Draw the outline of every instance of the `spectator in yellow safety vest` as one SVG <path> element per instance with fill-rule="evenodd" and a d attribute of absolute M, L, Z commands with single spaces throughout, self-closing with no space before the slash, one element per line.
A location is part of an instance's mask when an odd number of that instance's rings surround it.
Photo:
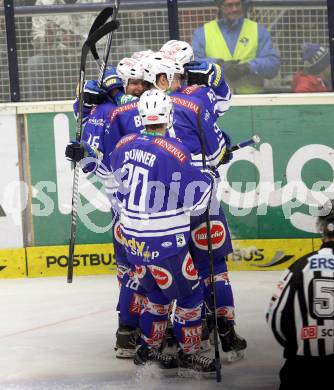
<path fill-rule="evenodd" d="M 273 46 L 271 36 L 267 30 L 256 22 L 249 19 L 244 16 L 246 11 L 246 0 L 216 0 L 215 2 L 218 8 L 218 19 L 206 23 L 194 31 L 192 41 L 192 45 L 194 50 L 195 60 L 206 60 L 223 65 L 225 73 L 225 77 L 234 93 L 240 94 L 257 93 L 264 93 L 264 79 L 272 79 L 277 75 L 280 64 L 280 58 L 277 51 Z"/>

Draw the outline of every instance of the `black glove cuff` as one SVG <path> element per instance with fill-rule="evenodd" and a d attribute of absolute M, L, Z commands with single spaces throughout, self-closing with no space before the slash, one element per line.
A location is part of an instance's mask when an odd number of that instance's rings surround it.
<path fill-rule="evenodd" d="M 84 92 L 84 103 L 90 105 L 98 105 L 104 103 L 106 99 L 106 94 L 96 94 L 88 92 Z"/>
<path fill-rule="evenodd" d="M 202 85 L 208 85 L 208 75 L 206 74 L 190 72 L 188 72 L 187 75 L 187 84 L 190 85 L 195 85 L 193 84 Z"/>
<path fill-rule="evenodd" d="M 222 158 L 219 164 L 219 165 L 224 164 L 226 164 L 230 162 L 233 156 L 233 152 L 229 149 L 227 147 L 223 157 Z"/>
<path fill-rule="evenodd" d="M 85 151 L 83 146 L 78 144 L 68 144 L 65 151 L 65 156 L 69 159 L 73 161 L 77 162 L 81 161 L 84 157 L 85 155 Z"/>

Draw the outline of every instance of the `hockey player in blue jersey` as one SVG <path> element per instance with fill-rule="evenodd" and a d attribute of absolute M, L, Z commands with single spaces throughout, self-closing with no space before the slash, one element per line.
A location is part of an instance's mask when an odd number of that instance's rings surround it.
<path fill-rule="evenodd" d="M 215 123 L 215 115 L 211 115 L 207 105 L 208 100 L 196 99 L 196 90 L 200 89 L 202 94 L 207 88 L 189 87 L 182 87 L 170 94 L 174 105 L 175 131 L 174 136 L 180 139 L 191 152 L 192 164 L 198 167 L 202 167 L 203 150 L 205 150 L 205 166 L 213 168 L 223 159 L 224 163 L 228 162 L 230 157 L 229 148 L 229 137 L 218 129 Z M 243 351 L 246 347 L 246 341 L 234 331 L 234 303 L 232 289 L 229 281 L 226 263 L 226 256 L 232 252 L 231 240 L 224 213 L 219 201 L 215 200 L 210 208 L 211 220 L 211 239 L 213 243 L 213 250 L 215 261 L 215 285 L 217 293 L 217 305 L 216 310 L 218 322 L 218 330 L 223 350 L 227 353 L 228 361 L 234 361 L 243 357 Z M 192 218 L 191 229 L 191 243 L 190 247 L 191 253 L 202 280 L 208 310 L 212 311 L 209 257 L 207 249 L 207 235 L 204 214 Z M 144 79 L 163 90 L 174 89 L 175 79 L 179 78 L 177 67 L 173 70 L 173 65 L 164 58 L 157 55 L 144 67 Z M 184 91 L 188 92 L 186 97 Z"/>
<path fill-rule="evenodd" d="M 143 77 L 143 72 L 139 60 L 132 58 L 123 58 L 118 64 L 117 69 L 108 66 L 103 81 L 102 88 L 98 88 L 96 80 L 90 80 L 85 83 L 85 103 L 84 108 L 85 126 L 82 137 L 81 146 L 81 155 L 93 157 L 98 155 L 102 158 L 104 150 L 104 136 L 110 131 L 108 114 L 119 105 L 136 100 L 144 91 L 146 87 Z M 120 237 L 120 226 L 118 220 L 114 215 L 113 220 L 113 244 L 117 267 L 117 272 L 120 289 L 119 302 L 117 308 L 119 315 L 119 326 L 116 333 L 116 358 L 133 358 L 135 351 L 135 341 L 137 334 L 139 315 L 144 297 L 143 289 L 132 279 L 133 275 L 129 270 L 125 252 Z M 114 145 L 125 134 L 122 129 L 113 129 Z M 96 174 L 100 176 L 103 180 L 107 180 L 109 176 L 108 170 L 103 170 L 103 164 L 97 170 Z M 70 150 L 78 147 L 78 143 L 71 143 L 67 150 L 67 157 L 71 159 L 77 151 Z M 73 112 L 77 113 L 78 105 L 78 99 L 75 100 Z M 95 164 L 90 167 L 95 170 Z M 141 56 L 145 55 L 144 51 Z"/>
<path fill-rule="evenodd" d="M 230 106 L 231 100 L 231 92 L 229 86 L 224 80 L 223 70 L 219 65 L 206 62 L 194 62 L 194 53 L 190 44 L 184 41 L 174 40 L 170 40 L 161 47 L 160 51 L 164 56 L 182 64 L 187 71 L 187 76 L 186 85 L 189 86 L 193 85 L 210 87 L 214 93 L 208 94 L 208 91 L 203 89 L 196 89 L 196 96 L 201 99 L 205 100 L 210 99 L 214 114 L 218 117 L 223 116 Z"/>
<path fill-rule="evenodd" d="M 205 375 L 214 376 L 216 371 L 214 361 L 199 354 L 202 327 L 201 318 L 202 294 L 198 276 L 188 249 L 188 244 L 190 237 L 190 213 L 194 210 L 204 210 L 209 201 L 214 184 L 212 174 L 202 172 L 191 165 L 191 156 L 182 143 L 170 138 L 165 138 L 166 128 L 171 126 L 172 110 L 172 100 L 161 90 L 152 89 L 141 96 L 139 103 L 139 111 L 145 130 L 140 134 L 131 134 L 122 138 L 112 152 L 110 162 L 117 184 L 117 197 L 111 199 L 119 205 L 121 236 L 129 262 L 133 265 L 140 284 L 144 287 L 146 296 L 140 316 L 140 326 L 141 334 L 134 361 L 138 366 L 154 361 L 164 368 L 174 368 L 178 366 L 183 373 L 191 371 Z M 178 341 L 179 349 L 177 358 L 161 352 L 170 306 L 174 299 L 177 300 L 174 319 L 174 332 Z"/>
<path fill-rule="evenodd" d="M 175 121 L 178 134 L 174 133 L 191 150 L 193 163 L 201 168 L 202 163 L 202 148 L 200 140 L 200 132 L 197 119 L 201 119 L 205 136 L 206 163 L 213 167 L 219 161 L 226 150 L 225 139 L 223 134 L 214 123 L 217 113 L 213 108 L 217 103 L 210 88 L 186 87 L 181 88 L 181 76 L 184 70 L 179 65 L 172 61 L 156 55 L 147 62 L 151 65 L 144 77 L 153 84 L 162 89 L 179 90 L 171 95 L 175 105 Z M 215 239 L 214 252 L 219 264 L 217 271 L 217 284 L 222 293 L 218 295 L 220 300 L 217 312 L 221 318 L 219 321 L 220 327 L 221 340 L 227 341 L 223 343 L 224 351 L 243 350 L 246 346 L 245 341 L 234 333 L 234 308 L 233 297 L 226 270 L 225 257 L 231 250 L 231 244 L 228 230 L 222 210 L 219 206 L 217 219 L 213 220 L 211 236 Z M 112 132 L 115 144 L 121 135 L 131 132 L 140 132 L 143 128 L 141 124 L 136 103 L 132 102 L 116 108 L 109 112 L 108 118 L 102 119 L 93 112 L 90 119 L 92 124 L 86 127 L 85 131 L 88 141 L 95 138 L 97 130 L 103 134 Z M 208 276 L 208 261 L 206 248 L 204 244 L 206 232 L 203 228 L 203 222 L 200 218 L 194 219 L 192 239 L 193 243 L 193 250 L 198 253 L 198 258 L 203 260 L 199 266 L 202 270 L 202 277 L 206 280 Z M 200 76 L 207 75 L 209 81 L 209 76 L 205 70 L 200 69 Z M 208 283 L 205 287 L 209 297 L 210 287 Z M 201 111 L 201 115 L 198 115 L 204 100 L 204 107 Z M 199 93 L 202 99 L 195 98 Z"/>

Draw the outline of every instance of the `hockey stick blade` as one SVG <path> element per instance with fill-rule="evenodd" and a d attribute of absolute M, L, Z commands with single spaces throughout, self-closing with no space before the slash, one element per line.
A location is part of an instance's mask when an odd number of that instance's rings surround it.
<path fill-rule="evenodd" d="M 85 47 L 85 45 L 90 49 L 103 37 L 108 34 L 114 31 L 119 28 L 120 22 L 117 20 L 113 20 L 109 22 L 98 28 L 92 35 L 88 37 L 84 44 Z"/>
<path fill-rule="evenodd" d="M 87 39 L 84 43 L 82 47 L 81 59 L 80 64 L 80 71 L 84 70 L 86 62 L 87 56 L 92 47 L 94 47 L 98 41 L 106 35 L 113 31 L 114 31 L 118 28 L 120 24 L 119 21 L 116 20 L 108 22 L 99 28 L 90 36 Z M 80 92 L 79 90 L 79 94 L 80 96 Z"/>
<path fill-rule="evenodd" d="M 88 34 L 88 38 L 89 37 L 99 28 L 106 23 L 108 19 L 112 17 L 114 12 L 114 8 L 112 7 L 107 7 L 102 10 L 98 15 L 95 20 Z M 95 45 L 91 48 L 91 52 L 96 62 L 99 62 L 100 59 Z"/>
<path fill-rule="evenodd" d="M 111 32 L 108 36 L 107 42 L 104 50 L 103 59 L 102 61 L 98 61 L 101 63 L 99 64 L 100 68 L 98 78 L 98 86 L 101 87 L 103 82 L 104 75 L 107 65 L 111 48 L 111 44 L 113 39 L 113 32 Z M 113 22 L 116 18 L 118 14 L 120 2 L 119 0 L 115 0 L 115 7 L 112 18 Z"/>

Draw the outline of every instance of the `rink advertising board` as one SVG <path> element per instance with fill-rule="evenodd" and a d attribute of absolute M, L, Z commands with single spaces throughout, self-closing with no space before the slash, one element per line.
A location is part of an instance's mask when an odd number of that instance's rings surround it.
<path fill-rule="evenodd" d="M 257 133 L 261 138 L 261 144 L 255 148 L 248 147 L 234 153 L 234 157 L 230 164 L 222 167 L 222 173 L 226 179 L 220 194 L 228 219 L 233 239 L 304 238 L 315 238 L 315 219 L 312 215 L 313 199 L 325 193 L 334 193 L 333 175 L 334 157 L 334 139 L 332 135 L 332 123 L 334 123 L 334 111 L 332 105 L 321 104 L 315 105 L 259 106 L 233 106 L 220 123 L 231 135 L 234 144 Z M 64 157 L 64 148 L 69 139 L 74 137 L 75 123 L 71 113 L 27 114 L 30 160 L 30 169 L 33 191 L 32 205 L 35 245 L 62 245 L 68 242 L 69 233 L 73 171 L 70 164 Z M 81 191 L 77 240 L 79 244 L 111 243 L 109 203 L 101 188 L 101 183 L 95 182 L 95 176 L 81 174 L 80 192 Z"/>
<path fill-rule="evenodd" d="M 320 246 L 320 240 L 306 239 L 269 239 L 265 240 L 233 240 L 233 253 L 228 256 L 227 262 L 229 270 L 234 271 L 267 270 L 283 270 L 287 268 L 299 258 L 318 249 Z"/>
<path fill-rule="evenodd" d="M 44 247 L 35 247 L 27 248 L 27 276 L 32 277 L 57 276 L 66 276 L 68 263 L 68 246 L 46 246 Z M 74 274 L 78 276 L 87 275 L 109 274 L 116 272 L 116 268 L 113 248 L 113 244 L 101 244 L 97 245 L 77 245 L 75 248 L 75 252 L 73 264 L 74 268 Z"/>
<path fill-rule="evenodd" d="M 26 267 L 26 251 L 23 247 L 19 249 L 0 249 L 0 278 L 18 278 L 27 276 Z"/>
<path fill-rule="evenodd" d="M 234 153 L 232 162 L 222 168 L 223 177 L 227 177 L 221 196 L 232 234 L 234 239 L 281 238 L 315 237 L 315 207 L 316 201 L 324 202 L 324 193 L 334 198 L 334 139 L 332 129 L 334 121 L 333 105 L 325 105 L 247 106 L 233 106 L 220 122 L 221 127 L 231 134 L 233 144 L 257 134 L 262 138 L 258 147 L 248 147 Z"/>
<path fill-rule="evenodd" d="M 39 113 L 37 114 L 28 114 L 27 119 L 29 146 L 30 172 L 31 176 L 33 227 L 36 246 L 43 245 L 63 245 L 68 243 L 70 232 L 70 218 L 72 199 L 73 166 L 65 157 L 65 148 L 70 139 L 75 139 L 75 121 L 72 113 Z M 80 192 L 78 212 L 77 237 L 77 243 L 85 244 L 106 243 L 113 241 L 110 231 L 111 219 L 109 202 L 101 188 L 102 184 L 94 174 L 84 174 L 80 172 L 79 188 Z"/>
<path fill-rule="evenodd" d="M 19 248 L 23 246 L 22 227 L 21 211 L 23 206 L 21 202 L 21 186 L 19 174 L 19 163 L 17 137 L 16 114 L 11 115 L 0 115 L 0 134 L 1 142 L 0 165 L 1 169 L 0 212 L 0 248 Z"/>
<path fill-rule="evenodd" d="M 284 270 L 299 258 L 318 249 L 321 243 L 319 239 L 270 239 L 266 240 L 233 240 L 234 252 L 228 256 L 227 264 L 230 271 Z M 0 278 L 38 277 L 53 276 L 61 276 L 66 277 L 68 261 L 68 246 L 58 246 L 31 247 L 24 249 L 0 250 Z M 75 246 L 74 267 L 74 275 L 80 276 L 85 275 L 116 274 L 116 267 L 113 244 L 94 244 L 92 245 L 79 245 Z"/>

